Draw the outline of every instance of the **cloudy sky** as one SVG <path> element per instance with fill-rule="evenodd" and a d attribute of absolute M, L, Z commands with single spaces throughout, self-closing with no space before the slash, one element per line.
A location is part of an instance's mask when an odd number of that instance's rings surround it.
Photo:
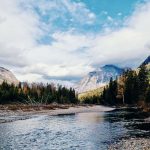
<path fill-rule="evenodd" d="M 150 0 L 0 0 L 0 66 L 10 69 L 17 77 L 20 81 L 38 82 L 42 81 L 49 82 L 52 80 L 74 81 L 78 81 L 79 79 L 90 71 L 105 64 L 115 64 L 121 67 L 137 67 L 150 53 Z"/>

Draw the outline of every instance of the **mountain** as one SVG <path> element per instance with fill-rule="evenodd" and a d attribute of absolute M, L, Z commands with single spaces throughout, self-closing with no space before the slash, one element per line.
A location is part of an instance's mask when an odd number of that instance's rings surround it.
<path fill-rule="evenodd" d="M 142 63 L 145 65 L 146 65 L 148 72 L 148 76 L 150 81 L 150 56 L 146 57 L 148 58 Z"/>
<path fill-rule="evenodd" d="M 124 69 L 118 67 L 114 65 L 106 65 L 102 67 L 92 72 L 91 72 L 87 75 L 77 84 L 75 88 L 78 93 L 82 93 L 85 92 L 105 86 L 108 82 L 109 83 L 111 76 L 114 79 L 118 76 L 122 74 L 124 70 Z"/>
<path fill-rule="evenodd" d="M 141 64 L 136 70 L 137 74 L 139 71 L 141 66 L 144 65 L 145 65 L 148 71 L 148 76 L 150 81 L 150 56 L 148 56 Z"/>
<path fill-rule="evenodd" d="M 146 59 L 141 65 L 146 65 L 150 64 L 150 57 L 149 55 Z"/>
<path fill-rule="evenodd" d="M 0 67 L 0 84 L 4 81 L 5 81 L 9 84 L 13 83 L 14 84 L 16 85 L 20 83 L 19 82 L 12 72 L 2 67 Z"/>

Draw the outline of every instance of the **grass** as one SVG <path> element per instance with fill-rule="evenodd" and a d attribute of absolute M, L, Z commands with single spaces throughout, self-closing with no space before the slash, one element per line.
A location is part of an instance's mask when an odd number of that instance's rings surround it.
<path fill-rule="evenodd" d="M 76 107 L 81 106 L 85 107 L 94 106 L 91 104 L 41 104 L 35 105 L 27 104 L 23 104 L 17 103 L 19 104 L 8 104 L 0 105 L 0 111 L 15 111 L 13 112 L 18 111 L 28 112 L 37 111 L 50 110 L 63 109 L 67 109 L 71 107 Z"/>
<path fill-rule="evenodd" d="M 33 105 L 27 104 L 29 105 L 25 104 L 7 104 L 3 105 L 0 105 L 0 110 L 8 110 L 15 111 L 20 110 L 25 112 L 28 111 L 33 111 L 48 110 L 63 109 L 67 109 L 72 106 L 74 105 L 69 104 L 71 105 L 67 104 L 69 105 L 65 104 L 67 105 L 57 104 L 49 104 L 47 105 L 43 104 L 37 105 Z"/>

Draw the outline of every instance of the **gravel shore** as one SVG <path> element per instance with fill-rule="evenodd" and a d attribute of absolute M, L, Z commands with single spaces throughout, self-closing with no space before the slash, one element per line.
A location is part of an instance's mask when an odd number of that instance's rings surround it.
<path fill-rule="evenodd" d="M 140 138 L 133 138 L 129 139 L 125 140 L 125 139 L 120 141 L 120 142 L 117 143 L 110 146 L 108 150 L 150 150 L 150 139 Z"/>
<path fill-rule="evenodd" d="M 59 108 L 58 107 L 51 109 L 46 109 L 42 107 L 39 107 L 38 110 L 33 109 L 33 108 L 29 110 L 28 108 L 27 110 L 21 109 L 14 110 L 6 109 L 0 109 L 0 123 L 10 122 L 18 120 L 22 120 L 27 119 L 33 117 L 35 117 L 37 115 L 66 115 L 78 113 L 89 112 L 102 112 L 114 110 L 114 108 L 107 107 L 98 105 L 95 105 L 91 106 L 78 106 L 68 107 L 70 106 Z"/>

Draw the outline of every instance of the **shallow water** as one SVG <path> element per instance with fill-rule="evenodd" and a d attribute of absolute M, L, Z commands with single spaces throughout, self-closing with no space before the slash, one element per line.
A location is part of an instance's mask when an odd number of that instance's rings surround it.
<path fill-rule="evenodd" d="M 0 124 L 0 149 L 9 150 L 11 149 L 14 150 L 56 150 L 105 150 L 112 143 L 124 137 L 134 136 L 138 136 L 138 134 L 134 134 L 136 130 L 139 135 L 144 134 L 142 135 L 149 134 L 148 131 L 131 128 L 139 122 L 141 123 L 142 117 L 139 120 L 135 117 L 126 117 L 131 116 L 131 112 L 119 110 L 120 111 L 116 111 L 104 113 L 81 113 L 74 115 L 68 115 L 54 116 L 42 115 L 34 116 L 33 118 L 29 119 Z M 132 112 L 132 115 L 137 112 Z"/>

